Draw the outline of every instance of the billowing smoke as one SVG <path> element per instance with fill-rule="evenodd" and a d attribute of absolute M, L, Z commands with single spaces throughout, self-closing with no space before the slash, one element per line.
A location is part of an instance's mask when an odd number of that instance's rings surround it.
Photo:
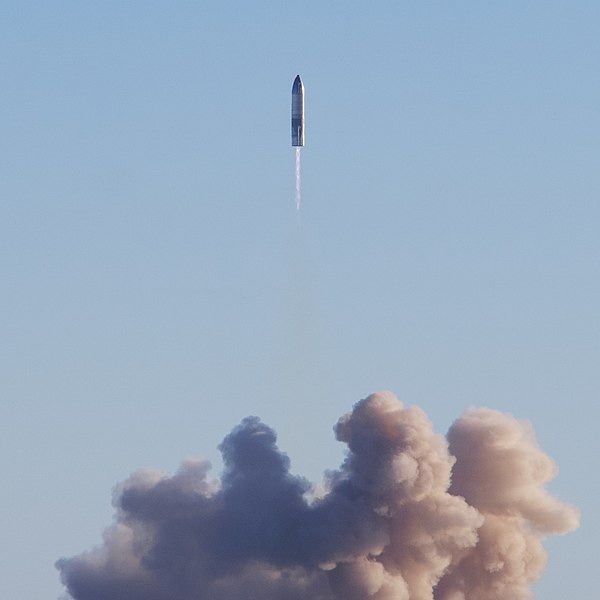
<path fill-rule="evenodd" d="M 336 438 L 349 446 L 343 466 L 327 476 L 326 491 L 315 499 L 308 481 L 290 474 L 288 457 L 277 449 L 275 432 L 254 417 L 247 418 L 227 436 L 220 446 L 225 466 L 220 483 L 208 479 L 209 464 L 202 460 L 187 460 L 173 477 L 153 471 L 137 472 L 115 490 L 116 522 L 105 532 L 103 545 L 86 553 L 56 563 L 71 597 L 77 600 L 502 600 L 531 599 L 530 585 L 540 577 L 547 557 L 541 543 L 546 534 L 563 534 L 578 527 L 578 511 L 554 499 L 543 487 L 557 472 L 554 463 L 538 447 L 530 427 L 496 411 L 472 408 L 452 425 L 447 439 L 433 432 L 431 423 L 419 407 L 405 408 L 392 393 L 375 393 L 359 403 L 335 425 Z"/>

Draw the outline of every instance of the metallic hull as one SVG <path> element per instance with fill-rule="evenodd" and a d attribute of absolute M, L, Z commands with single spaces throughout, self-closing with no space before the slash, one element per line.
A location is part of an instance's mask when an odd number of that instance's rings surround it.
<path fill-rule="evenodd" d="M 304 87 L 299 74 L 295 79 L 293 84 L 292 91 L 291 118 L 291 130 L 292 146 L 304 146 Z"/>

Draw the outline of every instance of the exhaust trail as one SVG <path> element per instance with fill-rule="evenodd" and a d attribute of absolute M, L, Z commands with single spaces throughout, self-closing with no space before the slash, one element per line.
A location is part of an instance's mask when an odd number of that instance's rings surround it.
<path fill-rule="evenodd" d="M 296 147 L 295 172 L 295 200 L 296 210 L 299 211 L 301 203 L 301 156 L 300 147 Z"/>

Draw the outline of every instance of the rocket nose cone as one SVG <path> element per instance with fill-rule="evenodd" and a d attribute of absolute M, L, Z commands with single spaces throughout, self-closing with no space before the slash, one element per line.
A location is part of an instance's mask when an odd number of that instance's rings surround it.
<path fill-rule="evenodd" d="M 294 93 L 299 93 L 302 89 L 303 85 L 301 80 L 300 75 L 297 75 L 294 81 L 292 91 Z"/>

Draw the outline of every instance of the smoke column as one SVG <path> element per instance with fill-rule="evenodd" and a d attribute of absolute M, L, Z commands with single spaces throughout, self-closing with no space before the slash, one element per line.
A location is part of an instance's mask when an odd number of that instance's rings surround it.
<path fill-rule="evenodd" d="M 362 400 L 334 426 L 336 438 L 348 446 L 344 464 L 326 476 L 326 493 L 311 501 L 309 482 L 289 473 L 289 459 L 277 448 L 275 432 L 255 417 L 248 417 L 227 436 L 220 446 L 225 466 L 220 482 L 208 479 L 210 465 L 202 459 L 186 460 L 172 477 L 156 471 L 138 471 L 114 490 L 115 523 L 105 531 L 102 545 L 88 552 L 56 562 L 71 598 L 79 600 L 525 600 L 532 598 L 530 585 L 540 577 L 547 558 L 541 541 L 547 534 L 564 534 L 578 527 L 578 511 L 552 497 L 543 487 L 558 472 L 552 460 L 540 450 L 529 426 L 499 412 L 484 408 L 468 410 L 450 429 L 447 439 L 435 433 L 426 414 L 416 406 L 406 408 L 391 392 L 380 392 Z"/>
<path fill-rule="evenodd" d="M 296 210 L 300 211 L 301 197 L 301 153 L 300 155 L 301 148 L 296 146 L 295 165 L 295 200 Z"/>

